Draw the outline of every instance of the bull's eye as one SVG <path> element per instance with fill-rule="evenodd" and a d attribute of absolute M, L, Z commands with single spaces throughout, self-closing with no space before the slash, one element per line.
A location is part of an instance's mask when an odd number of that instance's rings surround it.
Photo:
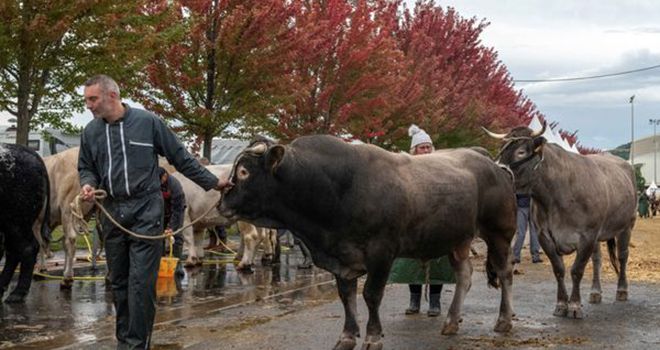
<path fill-rule="evenodd" d="M 240 180 L 246 180 L 249 176 L 249 171 L 245 168 L 243 166 L 239 166 L 238 170 L 237 171 L 237 178 Z"/>

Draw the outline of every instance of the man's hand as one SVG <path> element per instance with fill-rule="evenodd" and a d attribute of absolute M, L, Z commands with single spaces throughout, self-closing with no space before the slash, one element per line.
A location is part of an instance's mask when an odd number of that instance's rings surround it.
<path fill-rule="evenodd" d="M 173 230 L 170 228 L 166 228 L 164 232 L 165 235 L 171 236 L 173 234 Z"/>
<path fill-rule="evenodd" d="M 95 188 L 88 184 L 86 184 L 82 186 L 80 195 L 83 200 L 92 202 L 94 199 L 95 193 L 94 195 Z"/>
<path fill-rule="evenodd" d="M 232 181 L 227 180 L 219 179 L 218 183 L 215 189 L 218 191 L 225 191 L 230 189 L 234 184 L 230 182 Z"/>

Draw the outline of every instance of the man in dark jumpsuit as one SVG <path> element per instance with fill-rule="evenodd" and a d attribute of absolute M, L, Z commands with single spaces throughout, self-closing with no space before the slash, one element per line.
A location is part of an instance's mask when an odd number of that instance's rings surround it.
<path fill-rule="evenodd" d="M 220 180 L 201 166 L 190 154 L 162 120 L 152 113 L 121 103 L 119 88 L 115 81 L 107 76 L 99 75 L 89 79 L 84 85 L 84 95 L 86 106 L 94 116 L 82 133 L 78 166 L 82 198 L 91 201 L 97 188 L 105 190 L 108 195 L 103 204 L 115 220 L 129 230 L 144 235 L 156 236 L 163 233 L 163 202 L 158 175 L 158 155 L 163 155 L 180 172 L 206 190 L 214 189 L 221 190 L 229 185 L 228 181 Z M 101 219 L 116 315 L 116 334 L 119 349 L 149 349 L 155 313 L 156 297 L 155 287 L 163 245 L 162 239 L 154 240 L 137 239 L 123 232 L 104 216 Z"/>
<path fill-rule="evenodd" d="M 163 197 L 164 205 L 164 214 L 165 232 L 173 232 L 179 229 L 183 226 L 184 217 L 184 213 L 186 206 L 185 196 L 181 184 L 176 178 L 171 176 L 164 168 L 159 167 L 159 176 L 161 184 L 160 188 Z M 183 246 L 183 241 L 182 232 L 174 236 L 174 242 L 172 248 L 172 256 L 179 259 L 175 272 L 176 277 L 183 277 L 184 273 L 181 261 Z M 170 244 L 166 240 L 165 245 Z"/>

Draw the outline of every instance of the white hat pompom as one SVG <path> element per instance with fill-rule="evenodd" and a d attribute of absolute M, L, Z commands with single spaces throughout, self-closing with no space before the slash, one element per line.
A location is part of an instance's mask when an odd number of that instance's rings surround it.
<path fill-rule="evenodd" d="M 411 144 L 410 148 L 413 149 L 417 146 L 424 143 L 429 143 L 432 145 L 433 143 L 429 135 L 425 131 L 414 124 L 409 127 L 408 134 L 412 137 Z"/>

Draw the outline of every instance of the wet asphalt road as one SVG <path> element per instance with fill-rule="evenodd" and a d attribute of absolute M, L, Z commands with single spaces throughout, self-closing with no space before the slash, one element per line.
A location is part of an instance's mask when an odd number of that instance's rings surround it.
<path fill-rule="evenodd" d="M 180 284 L 161 283 L 156 325 L 152 343 L 153 349 L 331 349 L 343 326 L 343 310 L 335 292 L 333 278 L 321 269 L 297 270 L 300 255 L 295 251 L 282 256 L 282 264 L 275 267 L 257 267 L 254 274 L 237 273 L 231 264 L 211 264 L 190 270 Z M 615 280 L 605 280 L 603 284 L 603 303 L 598 305 L 587 304 L 590 276 L 585 275 L 582 291 L 585 319 L 577 320 L 553 317 L 556 287 L 548 264 L 533 264 L 524 259 L 522 266 L 524 274 L 514 276 L 514 330 L 503 336 L 492 331 L 499 306 L 499 290 L 487 288 L 484 274 L 478 262 L 484 258 L 477 257 L 472 288 L 465 301 L 461 327 L 457 336 L 441 336 L 440 329 L 453 294 L 453 286 L 445 286 L 442 298 L 442 316 L 430 319 L 424 314 L 409 316 L 402 315 L 408 300 L 407 285 L 389 285 L 380 310 L 385 336 L 383 342 L 386 349 L 482 349 L 503 348 L 526 349 L 552 348 L 621 349 L 660 349 L 660 284 L 630 282 L 629 302 L 615 302 Z M 111 349 L 115 348 L 113 308 L 103 282 L 76 281 L 71 291 L 60 291 L 58 281 L 35 281 L 25 305 L 0 305 L 0 348 L 71 349 Z M 367 314 L 364 301 L 358 296 L 359 324 L 364 334 Z"/>

